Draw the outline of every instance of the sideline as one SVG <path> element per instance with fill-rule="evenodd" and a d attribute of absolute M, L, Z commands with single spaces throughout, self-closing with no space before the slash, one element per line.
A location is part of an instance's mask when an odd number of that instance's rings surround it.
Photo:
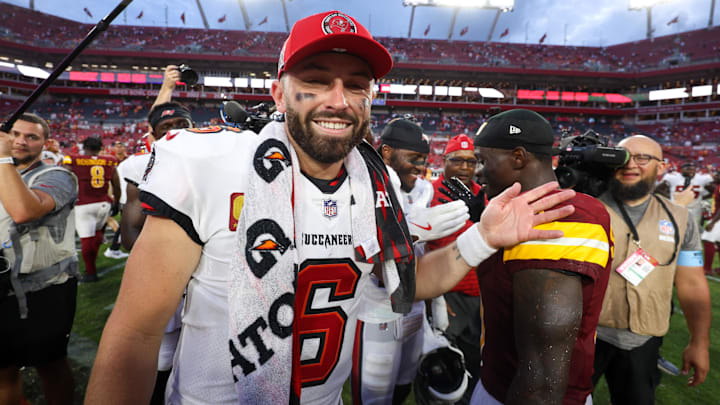
<path fill-rule="evenodd" d="M 102 271 L 98 272 L 98 276 L 103 276 L 107 274 L 112 271 L 122 268 L 126 265 L 127 258 L 123 258 L 120 262 L 113 265 L 102 270 Z"/>

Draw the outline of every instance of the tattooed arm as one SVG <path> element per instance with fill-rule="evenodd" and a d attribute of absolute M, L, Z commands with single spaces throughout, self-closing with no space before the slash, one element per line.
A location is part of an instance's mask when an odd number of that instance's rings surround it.
<path fill-rule="evenodd" d="M 583 306 L 581 276 L 549 270 L 532 270 L 518 271 L 513 278 L 513 312 L 516 350 L 518 354 L 518 368 L 503 404 L 561 404 L 568 384 L 571 357 L 581 321 Z"/>

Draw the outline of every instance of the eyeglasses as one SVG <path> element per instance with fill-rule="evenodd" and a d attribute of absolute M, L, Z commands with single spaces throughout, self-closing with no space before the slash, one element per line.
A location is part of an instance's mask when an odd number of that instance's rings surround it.
<path fill-rule="evenodd" d="M 465 159 L 453 157 L 451 158 L 447 158 L 445 159 L 453 164 L 453 165 L 457 166 L 461 166 L 466 163 L 469 167 L 473 167 L 477 165 L 479 161 L 478 160 L 473 158 L 469 159 Z"/>
<path fill-rule="evenodd" d="M 647 165 L 650 161 L 651 160 L 663 161 L 661 159 L 651 155 L 647 154 L 634 154 L 636 155 L 631 155 L 631 160 L 632 158 L 635 162 L 635 163 L 641 166 Z"/>

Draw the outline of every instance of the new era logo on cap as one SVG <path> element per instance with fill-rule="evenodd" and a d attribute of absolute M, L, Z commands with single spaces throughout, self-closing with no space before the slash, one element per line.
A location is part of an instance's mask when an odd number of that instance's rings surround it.
<path fill-rule="evenodd" d="M 518 134 L 522 133 L 522 130 L 520 128 L 513 125 L 510 125 L 509 128 L 509 134 L 512 135 Z"/>

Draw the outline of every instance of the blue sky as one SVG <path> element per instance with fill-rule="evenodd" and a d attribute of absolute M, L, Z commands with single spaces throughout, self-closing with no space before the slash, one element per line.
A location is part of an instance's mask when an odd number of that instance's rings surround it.
<path fill-rule="evenodd" d="M 545 44 L 603 46 L 644 39 L 646 35 L 646 11 L 628 11 L 629 0 L 581 0 L 577 1 L 539 0 L 516 0 L 514 11 L 500 15 L 493 37 L 495 41 L 523 43 L 536 43 L 547 32 Z M 355 17 L 376 36 L 407 37 L 412 8 L 402 6 L 402 0 L 285 0 L 290 24 L 307 15 L 336 8 Z M 202 28 L 202 21 L 195 0 L 134 0 L 116 20 L 114 24 L 166 26 L 174 26 L 183 26 L 180 16 L 184 11 L 186 18 L 185 27 Z M 653 8 L 652 17 L 655 37 L 707 27 L 709 18 L 711 0 L 670 0 Z M 95 23 L 114 8 L 120 0 L 34 0 L 36 10 L 86 23 Z M 411 37 L 420 38 L 447 39 L 453 12 L 451 8 L 417 7 Z M 486 40 L 495 14 L 492 10 L 461 9 L 456 20 L 453 39 Z M 253 25 L 250 30 L 286 31 L 280 0 L 244 0 L 249 18 Z M 237 0 L 201 0 L 210 26 L 217 29 L 244 29 L 243 17 Z M 8 3 L 28 7 L 31 0 L 3 0 Z M 713 26 L 720 24 L 720 4 L 716 4 Z M 468 33 L 461 37 L 459 33 L 463 27 L 468 27 Z M 510 33 L 500 40 L 499 35 L 507 28 Z M 93 19 L 84 13 L 84 6 L 92 12 Z M 678 24 L 666 25 L 677 16 Z M 423 33 L 429 24 L 431 29 L 426 37 Z M 223 23 L 217 22 L 224 14 L 227 18 Z M 257 26 L 267 16 L 267 23 Z M 136 19 L 141 11 L 142 19 Z"/>

